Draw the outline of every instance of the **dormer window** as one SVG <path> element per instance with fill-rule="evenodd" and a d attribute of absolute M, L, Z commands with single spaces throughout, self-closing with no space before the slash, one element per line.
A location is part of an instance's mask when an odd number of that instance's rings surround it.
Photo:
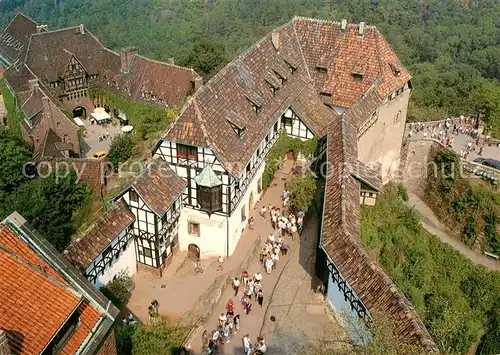
<path fill-rule="evenodd" d="M 332 93 L 325 92 L 321 92 L 320 95 L 324 97 L 328 97 L 328 98 L 332 97 Z"/>
<path fill-rule="evenodd" d="M 401 75 L 401 71 L 400 68 L 395 65 L 391 63 L 389 63 L 389 65 L 393 73 L 396 77 L 399 77 Z"/>
<path fill-rule="evenodd" d="M 294 61 L 288 58 L 284 59 L 285 62 L 288 67 L 291 74 L 294 74 L 297 69 L 297 66 Z"/>
<path fill-rule="evenodd" d="M 236 112 L 232 111 L 231 111 L 229 116 L 227 119 L 228 122 L 231 126 L 240 139 L 243 138 L 245 131 L 245 125 L 244 121 Z"/>
<path fill-rule="evenodd" d="M 260 97 L 258 95 L 251 93 L 250 93 L 246 95 L 247 100 L 251 103 L 253 111 L 254 110 L 257 114 L 260 110 L 262 105 L 262 101 Z"/>
<path fill-rule="evenodd" d="M 328 71 L 326 67 L 321 66 L 317 66 L 316 69 L 317 72 L 319 73 L 326 74 Z"/>
<path fill-rule="evenodd" d="M 352 73 L 354 81 L 359 83 L 363 81 L 363 76 L 364 78 L 363 74 L 359 73 Z"/>
<path fill-rule="evenodd" d="M 279 89 L 279 85 L 277 81 L 278 80 L 273 80 L 273 78 L 269 76 L 267 76 L 265 80 L 266 83 L 269 87 L 274 97 L 276 95 Z"/>
<path fill-rule="evenodd" d="M 284 84 L 286 80 L 286 73 L 283 71 L 278 69 L 273 71 L 277 79 L 279 80 L 281 85 L 285 85 Z"/>

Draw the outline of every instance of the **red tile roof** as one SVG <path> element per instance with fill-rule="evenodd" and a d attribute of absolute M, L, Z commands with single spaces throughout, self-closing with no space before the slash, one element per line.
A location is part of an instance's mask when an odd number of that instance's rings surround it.
<path fill-rule="evenodd" d="M 410 80 L 410 76 L 390 46 L 375 26 L 364 26 L 363 35 L 359 36 L 360 24 L 348 24 L 344 32 L 341 27 L 341 23 L 307 18 L 296 17 L 292 20 L 311 76 L 317 91 L 332 94 L 332 105 L 342 107 L 349 107 L 374 84 L 375 80 L 380 79 L 379 93 L 383 98 L 390 92 L 404 85 Z M 354 74 L 361 74 L 363 77 L 361 82 L 354 81 Z M 318 67 L 326 69 L 326 73 L 319 71 Z M 399 75 L 395 74 L 392 68 L 399 70 Z"/>
<path fill-rule="evenodd" d="M 365 26 L 363 36 L 358 35 L 359 25 L 348 24 L 344 33 L 339 23 L 297 17 L 268 34 L 225 67 L 193 96 L 172 126 L 165 135 L 165 139 L 180 143 L 212 148 L 228 172 L 239 175 L 278 117 L 290 106 L 310 129 L 320 136 L 325 133 L 325 127 L 337 116 L 322 105 L 322 102 L 333 106 L 350 107 L 365 94 L 368 98 L 364 103 L 365 107 L 352 118 L 359 120 L 358 116 L 364 116 L 365 110 L 376 110 L 389 92 L 405 85 L 411 77 L 375 26 Z M 234 115 L 240 118 L 240 125 L 247 127 L 242 137 L 232 129 L 230 121 Z M 363 73 L 363 79 L 359 83 L 353 78 L 355 73 Z M 259 112 L 255 113 L 251 101 L 259 105 Z M 273 34 L 280 39 L 273 43 Z M 392 68 L 399 70 L 399 75 L 395 74 Z M 364 122 L 356 121 L 357 127 Z M 277 41 L 279 48 L 274 47 Z"/>
<path fill-rule="evenodd" d="M 117 203 L 115 207 L 105 213 L 97 220 L 68 247 L 65 253 L 68 258 L 77 264 L 87 268 L 97 256 L 101 254 L 106 247 L 123 231 L 133 223 L 136 218 L 121 198 Z"/>
<path fill-rule="evenodd" d="M 16 349 L 19 354 L 38 354 L 43 350 L 67 319 L 77 308 L 80 313 L 81 324 L 63 349 L 63 354 L 74 354 L 96 323 L 101 314 L 92 306 L 49 265 L 26 244 L 8 227 L 3 222 L 0 226 L 0 273 L 2 281 L 0 285 L 0 327 L 6 331 L 12 348 Z"/>

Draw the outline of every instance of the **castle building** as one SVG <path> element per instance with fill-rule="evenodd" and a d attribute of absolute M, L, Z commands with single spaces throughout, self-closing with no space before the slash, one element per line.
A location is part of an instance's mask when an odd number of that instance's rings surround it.
<path fill-rule="evenodd" d="M 190 251 L 202 258 L 224 255 L 231 256 L 248 222 L 250 213 L 263 192 L 262 177 L 267 156 L 282 132 L 303 140 L 316 138 L 318 142 L 319 160 L 329 163 L 324 175 L 325 187 L 323 194 L 321 231 L 318 240 L 317 275 L 327 287 L 327 299 L 335 310 L 346 313 L 351 318 L 370 323 L 374 314 L 383 313 L 393 315 L 397 322 L 397 332 L 408 342 L 421 344 L 429 350 L 435 349 L 435 345 L 413 307 L 382 270 L 370 259 L 359 240 L 360 204 L 373 205 L 383 184 L 394 178 L 398 168 L 411 88 L 411 76 L 377 28 L 363 23 L 354 24 L 295 17 L 291 21 L 272 31 L 227 65 L 207 83 L 199 88 L 185 104 L 179 115 L 153 149 L 153 168 L 149 167 L 123 192 L 116 197 L 117 205 L 122 200 L 133 215 L 107 235 L 107 249 L 127 238 L 135 239 L 135 267 L 132 272 L 142 269 L 161 275 L 175 249 Z M 86 260 L 99 260 L 102 252 L 96 249 Z M 83 240 L 77 240 L 70 248 L 77 254 Z M 112 259 L 108 270 L 117 271 L 113 267 L 118 261 Z M 104 269 L 103 280 L 110 277 Z"/>

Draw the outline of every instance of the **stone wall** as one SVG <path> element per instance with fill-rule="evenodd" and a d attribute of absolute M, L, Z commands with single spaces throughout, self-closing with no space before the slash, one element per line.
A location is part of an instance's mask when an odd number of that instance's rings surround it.
<path fill-rule="evenodd" d="M 192 333 L 199 324 L 210 318 L 211 315 L 217 304 L 226 290 L 231 284 L 233 276 L 232 275 L 236 271 L 232 270 L 218 277 L 217 277 L 210 287 L 200 296 L 193 309 L 182 316 L 178 323 L 181 327 L 193 327 L 186 338 L 189 339 Z M 253 246 L 245 256 L 239 268 L 236 272 L 237 275 L 248 269 L 252 261 L 259 255 L 261 248 L 261 237 L 259 236 L 254 242 Z"/>

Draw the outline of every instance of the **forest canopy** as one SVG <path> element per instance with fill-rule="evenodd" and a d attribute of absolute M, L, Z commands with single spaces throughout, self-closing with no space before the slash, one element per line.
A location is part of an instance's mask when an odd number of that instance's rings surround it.
<path fill-rule="evenodd" d="M 488 124 L 499 136 L 500 130 L 500 103 L 496 100 L 500 95 L 500 2 L 492 0 L 321 0 L 154 0 L 39 0 L 35 1 L 17 0 L 2 0 L 0 4 L 0 22 L 5 27 L 19 10 L 53 29 L 83 23 L 107 46 L 116 49 L 135 45 L 143 55 L 162 60 L 174 57 L 177 63 L 196 68 L 207 80 L 225 63 L 274 28 L 288 21 L 295 15 L 340 21 L 345 18 L 352 22 L 363 22 L 378 26 L 413 75 L 413 94 L 409 119 L 435 119 L 450 115 L 483 113 Z"/>

